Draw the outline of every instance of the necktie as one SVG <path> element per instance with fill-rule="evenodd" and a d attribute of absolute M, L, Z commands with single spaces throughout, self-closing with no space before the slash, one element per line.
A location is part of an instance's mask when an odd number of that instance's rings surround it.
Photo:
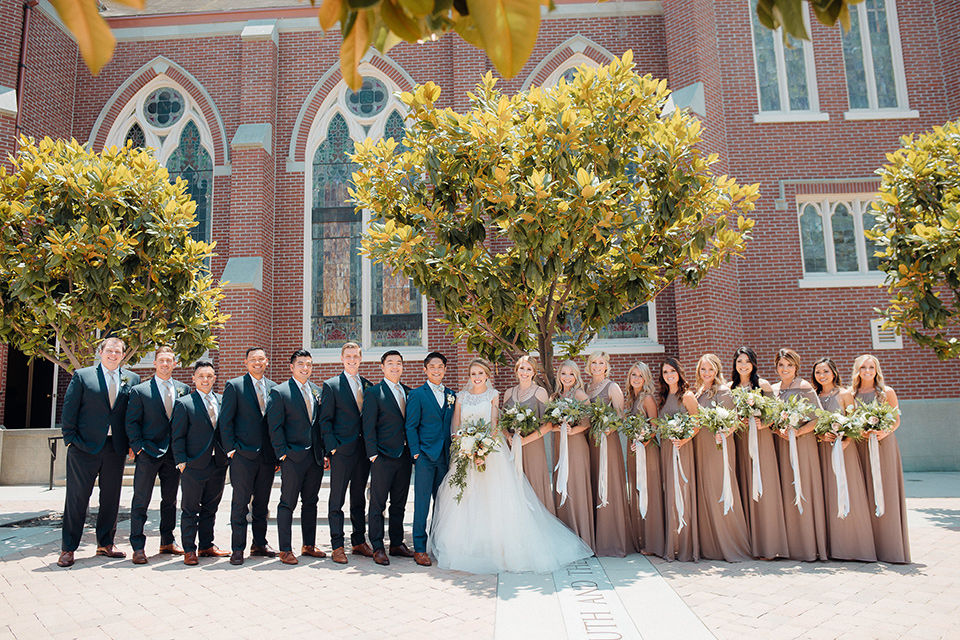
<path fill-rule="evenodd" d="M 312 421 L 312 410 L 313 400 L 308 384 L 305 382 L 302 386 L 304 400 L 309 419 Z"/>
<path fill-rule="evenodd" d="M 258 380 L 255 384 L 258 402 L 262 414 L 265 413 L 265 397 L 263 385 L 264 384 L 262 380 Z"/>
<path fill-rule="evenodd" d="M 168 380 L 164 383 L 165 387 L 164 400 L 164 406 L 168 419 L 172 418 L 173 402 L 173 382 Z"/>
<path fill-rule="evenodd" d="M 212 424 L 216 427 L 217 416 L 217 412 L 216 403 L 212 394 L 206 394 L 206 401 L 208 413 Z"/>
<path fill-rule="evenodd" d="M 358 377 L 354 377 L 355 387 L 355 397 L 358 409 L 362 411 L 363 399 L 362 386 L 360 382 Z"/>
<path fill-rule="evenodd" d="M 117 387 L 116 376 L 115 372 L 109 372 L 108 390 L 109 404 L 111 408 L 113 408 L 117 397 Z"/>
<path fill-rule="evenodd" d="M 402 388 L 398 384 L 395 387 L 395 394 L 397 397 L 398 404 L 402 415 L 405 417 L 405 395 Z"/>

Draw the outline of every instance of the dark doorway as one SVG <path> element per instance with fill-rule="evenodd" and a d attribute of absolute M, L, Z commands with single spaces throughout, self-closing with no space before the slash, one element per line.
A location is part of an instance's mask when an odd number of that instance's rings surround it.
<path fill-rule="evenodd" d="M 5 405 L 4 426 L 9 429 L 26 428 L 50 428 L 50 423 L 53 379 L 54 375 L 54 365 L 45 359 L 38 358 L 30 362 L 26 356 L 8 345 L 7 382 Z"/>

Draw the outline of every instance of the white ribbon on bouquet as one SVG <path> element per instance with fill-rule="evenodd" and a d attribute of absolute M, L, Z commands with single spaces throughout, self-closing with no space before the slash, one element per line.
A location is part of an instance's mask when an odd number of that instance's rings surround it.
<path fill-rule="evenodd" d="M 522 437 L 518 428 L 513 434 L 511 447 L 514 457 L 514 461 L 515 467 L 518 477 L 523 477 L 523 458 Z"/>
<path fill-rule="evenodd" d="M 795 498 L 794 503 L 798 508 L 800 514 L 804 513 L 802 503 L 805 499 L 803 495 L 801 483 L 799 460 L 796 435 L 796 430 L 793 428 L 788 428 L 789 447 L 790 459 L 793 472 L 793 483 L 795 490 Z"/>
<path fill-rule="evenodd" d="M 560 434 L 560 442 L 558 460 L 555 470 L 557 474 L 555 491 L 561 496 L 560 506 L 563 506 L 568 496 L 567 491 L 567 486 L 569 470 L 569 447 L 568 442 L 570 425 L 565 421 L 561 423 Z"/>
<path fill-rule="evenodd" d="M 677 531 L 678 535 L 682 530 L 686 523 L 684 519 L 684 507 L 683 496 L 680 484 L 681 476 L 686 484 L 689 481 L 685 475 L 680 458 L 680 452 L 678 447 L 671 445 L 673 448 L 674 479 L 675 503 L 679 522 Z"/>
<path fill-rule="evenodd" d="M 639 495 L 638 504 L 641 518 L 645 519 L 648 503 L 647 475 L 646 452 L 645 445 L 638 441 L 635 442 L 636 450 L 636 474 L 637 490 Z"/>
<path fill-rule="evenodd" d="M 838 509 L 837 517 L 842 520 L 849 514 L 850 508 L 850 501 L 848 483 L 846 474 L 843 454 L 842 437 L 838 436 L 833 444 L 831 455 L 832 466 L 836 480 L 836 485 Z"/>
<path fill-rule="evenodd" d="M 879 442 L 878 437 L 876 432 L 871 432 L 869 436 L 868 445 L 872 479 L 875 497 L 875 515 L 879 517 L 883 516 L 885 512 L 885 504 L 880 465 Z"/>
<path fill-rule="evenodd" d="M 723 512 L 726 516 L 733 507 L 734 499 L 732 489 L 731 472 L 731 468 L 728 455 L 727 437 L 725 433 L 721 433 L 721 445 L 723 460 L 723 482 L 722 493 L 720 502 L 723 502 Z"/>
<path fill-rule="evenodd" d="M 756 503 L 762 497 L 763 491 L 760 469 L 758 431 L 758 427 L 756 417 L 751 415 L 748 420 L 749 429 L 748 432 L 748 452 L 752 462 L 752 498 Z"/>
<path fill-rule="evenodd" d="M 608 458 L 609 454 L 608 447 L 608 438 L 606 433 L 602 433 L 599 448 L 599 470 L 598 479 L 599 483 L 598 490 L 599 503 L 596 508 L 606 507 L 608 503 Z"/>

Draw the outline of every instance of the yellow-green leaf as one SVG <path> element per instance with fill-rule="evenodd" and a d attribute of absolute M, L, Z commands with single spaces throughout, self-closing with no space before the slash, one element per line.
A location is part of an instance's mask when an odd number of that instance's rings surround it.
<path fill-rule="evenodd" d="M 369 10 L 360 10 L 358 15 L 349 33 L 345 34 L 340 51 L 341 71 L 345 81 L 352 90 L 357 91 L 362 87 L 362 77 L 358 71 L 358 65 L 370 46 L 371 40 L 371 26 L 372 16 Z"/>
<path fill-rule="evenodd" d="M 51 0 L 61 19 L 73 35 L 85 63 L 92 74 L 97 75 L 102 68 L 112 57 L 116 41 L 110 29 L 99 13 L 96 0 Z"/>
<path fill-rule="evenodd" d="M 500 73 L 507 77 L 513 77 L 517 75 L 528 59 L 536 42 L 541 18 L 540 0 L 467 0 L 467 5 L 482 39 L 488 56 Z"/>

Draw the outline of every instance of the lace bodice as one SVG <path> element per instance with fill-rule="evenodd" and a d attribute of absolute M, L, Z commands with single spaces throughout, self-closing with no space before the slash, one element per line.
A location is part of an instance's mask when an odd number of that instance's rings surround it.
<path fill-rule="evenodd" d="M 461 423 L 473 419 L 480 419 L 490 423 L 492 415 L 492 403 L 497 394 L 496 390 L 489 388 L 481 394 L 473 394 L 466 390 L 460 392 L 457 397 L 460 404 L 460 417 Z"/>

